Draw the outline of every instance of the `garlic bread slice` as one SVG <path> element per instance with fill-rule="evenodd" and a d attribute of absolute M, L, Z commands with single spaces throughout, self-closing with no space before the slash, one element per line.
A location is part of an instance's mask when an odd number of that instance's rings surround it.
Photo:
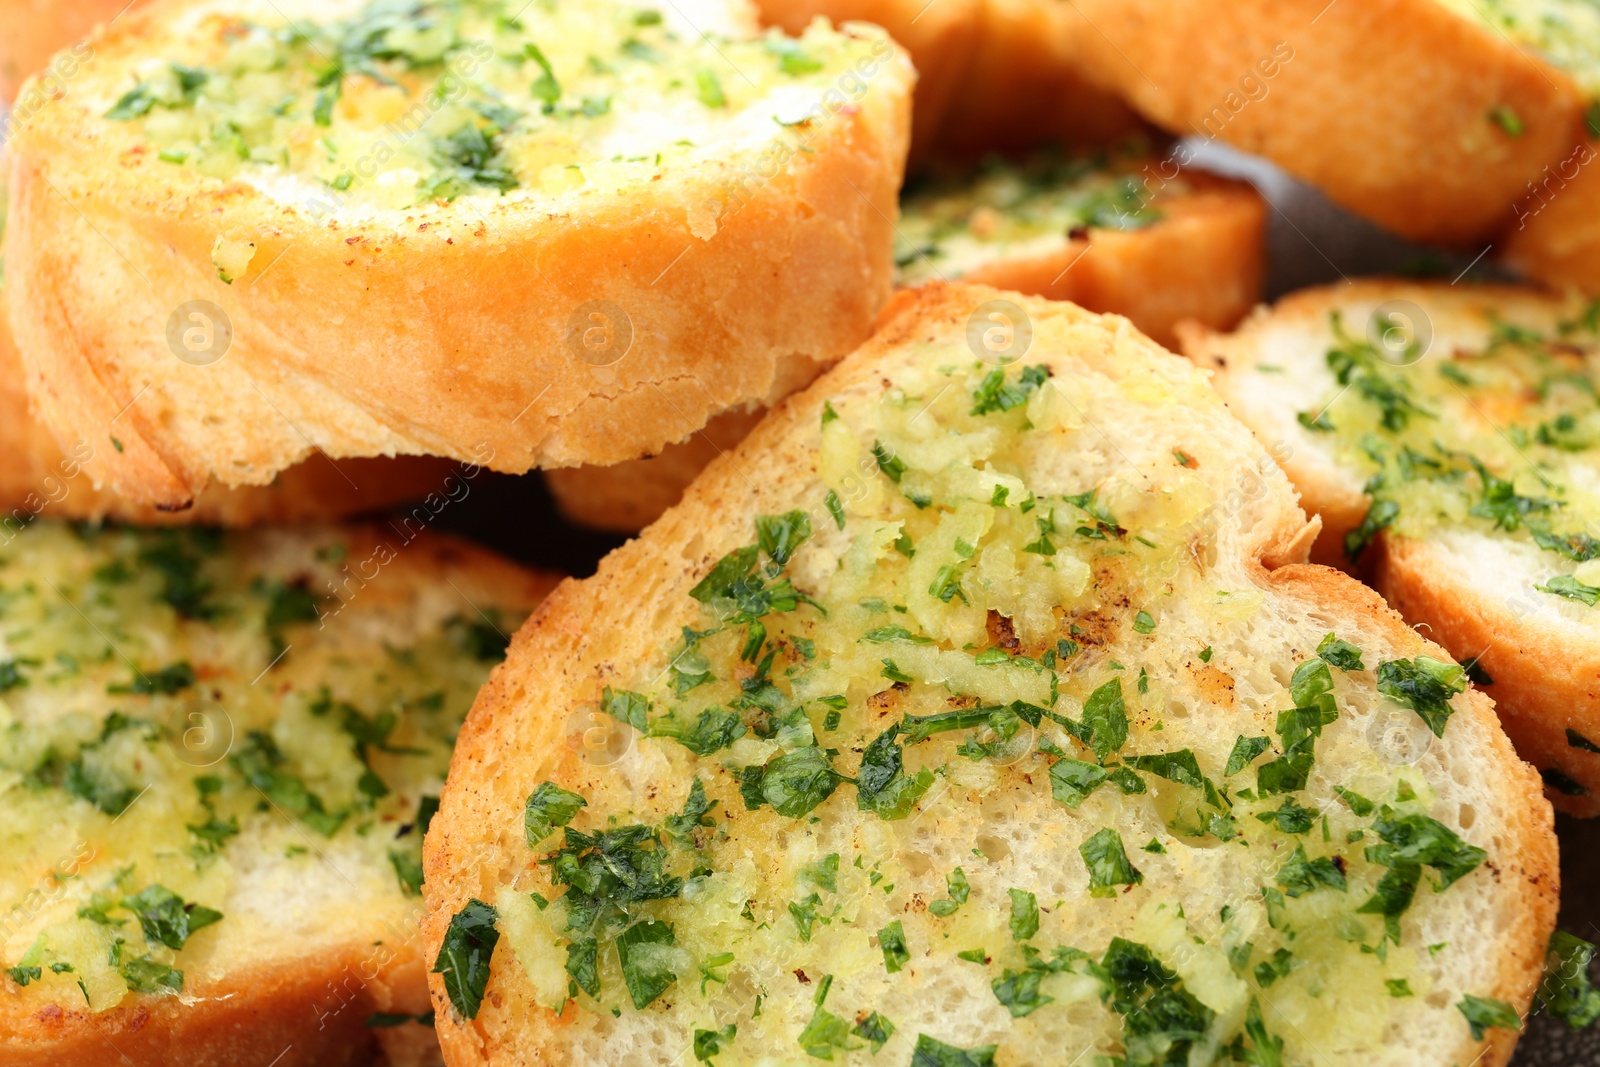
<path fill-rule="evenodd" d="M 1233 325 L 1260 300 L 1265 266 L 1265 204 L 1249 184 L 1175 166 L 1175 156 L 1143 153 L 1137 146 L 1107 153 L 1040 150 L 1016 161 L 993 155 L 977 167 L 943 168 L 914 180 L 902 194 L 896 237 L 897 283 L 906 286 L 959 279 L 1080 304 L 1093 311 L 1120 314 L 1161 344 L 1174 345 L 1176 323 L 1191 319 L 1218 329 Z M 686 485 L 712 459 L 737 444 L 762 415 L 761 411 L 735 410 L 717 416 L 687 440 L 668 446 L 657 456 L 610 466 L 550 471 L 544 475 L 562 515 L 582 526 L 629 533 L 642 529 L 680 499 Z"/>
<path fill-rule="evenodd" d="M 107 445 L 113 418 L 122 449 L 99 448 L 92 474 L 134 502 L 183 508 L 207 481 L 258 485 L 305 456 L 439 455 L 511 471 L 633 458 L 681 438 L 727 407 L 782 397 L 863 339 L 890 292 L 892 224 L 906 146 L 911 66 L 881 32 L 838 33 L 819 24 L 797 39 L 759 30 L 744 0 L 659 5 L 620 0 L 554 4 L 467 0 L 170 0 L 139 8 L 90 41 L 97 55 L 61 97 L 15 124 L 8 251 L 12 318 L 39 415 L 57 438 Z"/>
<path fill-rule="evenodd" d="M 11 1065 L 175 1064 L 238 1067 L 362 1063 L 375 1044 L 414 1045 L 428 1005 L 420 940 L 421 835 L 434 807 L 456 730 L 505 638 L 553 583 L 463 543 L 415 530 L 363 526 L 249 531 L 94 529 L 41 520 L 0 534 L 0 831 L 7 860 L 0 868 L 0 1059 Z"/>
<path fill-rule="evenodd" d="M 1600 683 L 1600 571 L 1600 502 L 1599 305 L 1529 289 L 1376 281 L 1299 292 L 1256 314 L 1230 336 L 1195 330 L 1184 341 L 1189 355 L 1217 369 L 1216 384 L 1231 408 L 1280 458 L 1308 508 L 1325 524 L 1312 558 L 1364 568 L 1391 605 L 1474 669 L 1522 756 L 1541 768 L 1550 798 L 1559 807 L 1585 816 L 1600 813 L 1600 713 L 1591 697 Z"/>
<path fill-rule="evenodd" d="M 839 24 L 858 20 L 882 26 L 909 54 L 918 71 L 911 150 L 913 165 L 932 156 L 975 156 L 998 149 L 1024 150 L 1055 139 L 1077 145 L 1109 144 L 1142 127 L 1141 120 L 1120 95 L 1093 82 L 1085 73 L 1083 35 L 1093 30 L 1069 6 L 1052 0 L 899 0 L 757 0 L 764 21 L 798 35 L 819 15 Z"/>
<path fill-rule="evenodd" d="M 1593 5 L 1579 0 L 1303 0 L 1076 0 L 1073 9 L 1095 29 L 1084 36 L 1085 61 L 1101 82 L 1126 94 L 1148 119 L 1170 130 L 1229 143 L 1270 160 L 1322 190 L 1334 201 L 1410 239 L 1469 247 L 1474 254 L 1515 224 L 1515 208 L 1556 165 L 1597 135 L 1588 117 L 1600 67 Z M 1536 35 L 1516 30 L 1506 12 L 1529 13 L 1517 25 L 1548 24 L 1573 47 L 1549 52 Z"/>
<path fill-rule="evenodd" d="M 561 586 L 522 630 L 465 724 L 426 850 L 427 940 L 441 1043 L 452 1066 L 689 1062 L 1018 1065 L 1118 1058 L 1130 1063 L 1504 1064 L 1539 976 L 1557 901 L 1549 805 L 1462 669 L 1344 574 L 1298 563 L 1313 533 L 1277 465 L 1196 371 L 1115 318 L 981 287 L 935 286 L 903 294 L 877 336 L 711 466 L 676 507 L 584 581 Z"/>

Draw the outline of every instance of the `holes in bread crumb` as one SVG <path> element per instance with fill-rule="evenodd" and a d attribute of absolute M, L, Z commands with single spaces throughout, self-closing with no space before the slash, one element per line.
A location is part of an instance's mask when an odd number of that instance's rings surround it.
<path fill-rule="evenodd" d="M 901 865 L 913 879 L 924 876 L 931 872 L 932 866 L 931 861 L 926 854 L 919 852 L 902 852 L 900 858 Z"/>
<path fill-rule="evenodd" d="M 988 835 L 982 835 L 977 838 L 976 847 L 992 862 L 999 862 L 1011 857 L 1011 849 L 1007 842 L 999 838 Z"/>
<path fill-rule="evenodd" d="M 1459 808 L 1458 819 L 1459 825 L 1462 830 L 1469 830 L 1474 825 L 1476 818 L 1476 812 L 1472 805 L 1463 803 Z"/>

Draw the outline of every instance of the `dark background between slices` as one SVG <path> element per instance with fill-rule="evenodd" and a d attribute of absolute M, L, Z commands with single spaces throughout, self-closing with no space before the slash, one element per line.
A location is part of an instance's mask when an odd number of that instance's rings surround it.
<path fill-rule="evenodd" d="M 1493 253 L 1474 260 L 1478 248 L 1458 257 L 1411 245 L 1335 207 L 1315 191 L 1261 161 L 1212 145 L 1195 145 L 1207 167 L 1252 180 L 1274 206 L 1270 218 L 1268 295 L 1272 298 L 1306 286 L 1366 275 L 1428 273 L 1452 279 L 1479 280 L 1500 277 L 1487 265 Z M 627 539 L 572 527 L 559 518 L 539 476 L 515 477 L 491 475 L 475 480 L 469 496 L 441 513 L 437 526 L 492 547 L 516 559 L 582 578 L 591 575 L 602 557 Z M 1600 943 L 1600 820 L 1580 820 L 1558 815 L 1563 890 L 1560 927 L 1591 941 Z M 1514 1067 L 1595 1067 L 1600 1064 L 1600 1025 L 1575 1035 L 1558 1022 L 1541 1015 L 1531 1019 L 1514 1061 Z"/>

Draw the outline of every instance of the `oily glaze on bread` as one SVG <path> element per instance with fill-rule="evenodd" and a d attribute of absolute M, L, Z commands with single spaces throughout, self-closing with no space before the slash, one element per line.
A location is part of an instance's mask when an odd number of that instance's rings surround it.
<path fill-rule="evenodd" d="M 1075 303 L 1097 312 L 1120 314 L 1161 344 L 1174 345 L 1176 324 L 1189 319 L 1220 329 L 1233 325 L 1260 299 L 1265 268 L 1265 203 L 1248 184 L 1176 167 L 1173 157 L 1132 151 L 1104 155 L 1039 152 L 1015 165 L 993 158 L 977 169 L 963 168 L 929 176 L 904 192 L 896 252 L 901 286 L 958 279 Z M 735 446 L 762 413 L 739 410 L 719 415 L 687 440 L 667 447 L 657 456 L 616 465 L 545 472 L 546 481 L 564 517 L 582 525 L 618 532 L 637 532 L 678 500 L 691 479 L 715 457 Z"/>
<path fill-rule="evenodd" d="M 1592 305 L 1528 289 L 1373 281 L 1303 291 L 1257 314 L 1229 336 L 1194 329 L 1184 343 L 1193 358 L 1218 369 L 1216 383 L 1232 409 L 1280 456 L 1306 507 L 1325 523 L 1312 557 L 1350 567 L 1353 557 L 1392 606 L 1463 662 L 1474 661 L 1518 752 L 1543 770 L 1553 804 L 1582 816 L 1600 813 L 1600 757 L 1590 750 L 1599 731 L 1600 654 L 1595 649 L 1596 610 L 1584 600 L 1595 583 L 1593 551 L 1595 451 L 1588 436 L 1598 355 Z"/>
<path fill-rule="evenodd" d="M 0 875 L 0 955 L 7 969 L 0 1015 L 0 1060 L 15 1065 L 185 1064 L 246 1067 L 360 1063 L 375 1042 L 374 1013 L 414 1019 L 428 1010 L 418 938 L 422 798 L 436 795 L 458 724 L 503 640 L 494 627 L 512 628 L 550 587 L 552 581 L 450 538 L 380 526 L 215 531 L 89 531 L 41 520 L 0 543 L 0 704 L 7 727 L 0 753 L 5 869 Z M 425 1035 L 412 1023 L 393 1032 L 396 1056 Z"/>
<path fill-rule="evenodd" d="M 182 508 L 205 483 L 260 484 L 317 448 L 333 457 L 427 453 L 472 461 L 488 447 L 499 470 L 624 460 L 683 437 L 720 409 L 786 394 L 860 340 L 889 293 L 891 226 L 905 148 L 911 68 L 883 36 L 841 36 L 818 26 L 801 40 L 756 35 L 750 11 L 735 0 L 706 0 L 687 12 L 605 3 L 527 10 L 514 30 L 483 7 L 436 0 L 419 17 L 365 4 L 213 0 L 143 7 L 91 41 L 97 56 L 64 96 L 21 122 L 11 145 L 13 182 L 8 254 L 12 317 L 39 414 L 57 438 L 105 443 L 114 417 L 122 450 L 98 448 L 94 476 L 136 502 Z M 341 51 L 344 75 L 319 85 L 327 63 L 283 26 L 322 26 L 317 49 Z M 201 360 L 177 352 L 197 300 L 214 332 Z"/>
<path fill-rule="evenodd" d="M 563 584 L 522 630 L 465 724 L 426 853 L 429 942 L 440 1040 L 451 1065 L 644 1065 L 710 1051 L 719 1064 L 796 1061 L 856 1048 L 884 1062 L 1030 1064 L 1125 1054 L 1144 1062 L 1206 1062 L 1213 1054 L 1329 1065 L 1504 1063 L 1538 977 L 1556 906 L 1554 837 L 1535 774 L 1512 753 L 1487 698 L 1372 593 L 1337 572 L 1297 563 L 1314 533 L 1273 461 L 1196 372 L 1115 318 L 980 287 L 934 287 L 905 294 L 875 339 L 770 417 L 693 485 L 684 501 L 584 581 Z M 1032 342 L 1007 366 L 969 346 L 969 322 L 984 307 L 1007 311 Z M 1447 868 L 1398 900 L 1424 855 Z M 1385 678 L 1432 677 L 1401 704 Z"/>

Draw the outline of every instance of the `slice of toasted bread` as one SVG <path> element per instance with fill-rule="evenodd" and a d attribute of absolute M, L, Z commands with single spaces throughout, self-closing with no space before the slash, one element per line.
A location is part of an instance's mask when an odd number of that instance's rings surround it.
<path fill-rule="evenodd" d="M 839 35 L 819 24 L 798 40 L 758 31 L 744 0 L 707 0 L 658 8 L 618 0 L 569 5 L 427 3 L 405 7 L 351 0 L 173 0 L 140 8 L 91 41 L 97 55 L 60 98 L 15 124 L 8 254 L 12 319 L 40 416 L 58 439 L 105 443 L 114 417 L 122 450 L 97 448 L 94 477 L 137 502 L 181 508 L 204 483 L 260 484 L 317 449 L 332 457 L 429 453 L 510 470 L 629 459 L 686 436 L 721 409 L 783 396 L 863 339 L 890 291 L 892 224 L 906 145 L 911 66 L 878 30 Z"/>
<path fill-rule="evenodd" d="M 1093 28 L 1083 35 L 1086 59 L 1107 84 L 1122 91 L 1153 121 L 1171 130 L 1223 140 L 1272 161 L 1322 189 L 1335 201 L 1413 239 L 1461 245 L 1487 240 L 1510 223 L 1527 184 L 1582 143 L 1589 96 L 1575 77 L 1474 14 L 1488 6 L 1464 0 L 1448 6 L 1433 0 L 1078 0 L 1070 7 Z M 1582 2 L 1556 3 L 1543 8 L 1582 8 Z"/>
<path fill-rule="evenodd" d="M 1178 166 L 1173 156 L 1136 151 L 1071 157 L 1044 151 L 1013 163 L 993 158 L 975 170 L 951 172 L 912 186 L 902 197 L 897 249 L 900 285 L 960 280 L 1078 304 L 1092 311 L 1122 315 L 1163 346 L 1176 343 L 1175 324 L 1190 319 L 1220 328 L 1237 322 L 1262 298 L 1266 204 L 1249 184 Z"/>
<path fill-rule="evenodd" d="M 949 170 L 912 185 L 902 197 L 896 252 L 901 285 L 960 279 L 1079 304 L 1091 310 L 1123 315 L 1161 344 L 1175 344 L 1175 324 L 1190 319 L 1221 329 L 1235 324 L 1261 297 L 1264 267 L 1265 204 L 1248 184 L 1176 167 L 1171 156 L 1133 154 L 1063 156 L 1042 151 L 1015 164 L 992 158 L 977 170 Z M 686 441 L 668 446 L 659 456 L 618 465 L 546 472 L 546 479 L 561 511 L 571 522 L 606 530 L 635 533 L 679 500 L 689 481 L 715 457 L 737 443 L 760 416 L 740 410 L 720 416 Z"/>
<path fill-rule="evenodd" d="M 1092 83 L 1084 74 L 1078 35 L 1083 25 L 1064 4 L 1049 0 L 910 0 L 757 0 L 765 22 L 799 34 L 819 15 L 838 23 L 861 21 L 882 25 L 909 53 L 919 74 L 915 97 L 911 157 L 914 163 L 935 155 L 974 155 L 998 149 L 1025 149 L 1053 139 L 1080 145 L 1109 143 L 1142 126 L 1139 118 L 1120 96 Z"/>
<path fill-rule="evenodd" d="M 428 1013 L 418 930 L 421 815 L 437 793 L 459 723 L 509 632 L 553 582 L 447 537 L 377 525 L 242 532 L 89 530 L 43 521 L 0 533 L 0 710 L 6 727 L 0 749 L 5 864 L 0 869 L 1 1059 L 9 1065 L 187 1064 L 238 1067 L 359 1064 L 381 1034 L 397 1053 L 427 1044 L 416 1026 L 388 1028 Z"/>
<path fill-rule="evenodd" d="M 1485 696 L 1369 590 L 1329 569 L 1298 564 L 1313 533 L 1276 464 L 1191 366 L 1161 350 L 1120 319 L 976 286 L 907 292 L 879 335 L 711 466 L 675 508 L 583 582 L 563 584 L 521 631 L 467 719 L 426 849 L 427 940 L 441 1044 L 451 1065 L 642 1065 L 713 1053 L 719 1065 L 793 1062 L 871 1047 L 881 1063 L 1023 1065 L 1121 1056 L 1143 1063 L 1268 1062 L 1362 1065 L 1504 1064 L 1539 974 L 1557 900 L 1552 818 L 1533 771 L 1515 756 Z M 1001 312 L 1024 342 L 998 367 L 981 340 Z"/>
<path fill-rule="evenodd" d="M 1191 357 L 1217 368 L 1217 385 L 1231 407 L 1279 457 L 1309 509 L 1325 523 L 1312 557 L 1345 565 L 1370 542 L 1359 562 L 1392 605 L 1463 661 L 1475 661 L 1518 752 L 1544 771 L 1549 796 L 1558 807 L 1583 815 L 1600 814 L 1600 712 L 1591 696 L 1600 684 L 1599 616 L 1584 600 L 1600 580 L 1582 559 L 1599 553 L 1600 515 L 1593 496 L 1597 471 L 1593 382 L 1600 379 L 1600 342 L 1595 333 L 1595 305 L 1516 288 L 1373 281 L 1296 293 L 1252 318 L 1231 336 L 1195 329 L 1184 340 Z"/>
<path fill-rule="evenodd" d="M 416 456 L 336 460 L 319 455 L 282 472 L 270 486 L 228 489 L 212 484 L 197 494 L 191 507 L 173 513 L 130 503 L 111 492 L 95 488 L 84 470 L 96 447 L 82 438 L 74 449 L 65 451 L 30 413 L 21 364 L 3 313 L 0 309 L 0 457 L 0 522 L 15 527 L 39 516 L 152 525 L 191 525 L 240 526 L 334 520 L 377 511 L 450 490 L 458 464 L 441 458 Z"/>

